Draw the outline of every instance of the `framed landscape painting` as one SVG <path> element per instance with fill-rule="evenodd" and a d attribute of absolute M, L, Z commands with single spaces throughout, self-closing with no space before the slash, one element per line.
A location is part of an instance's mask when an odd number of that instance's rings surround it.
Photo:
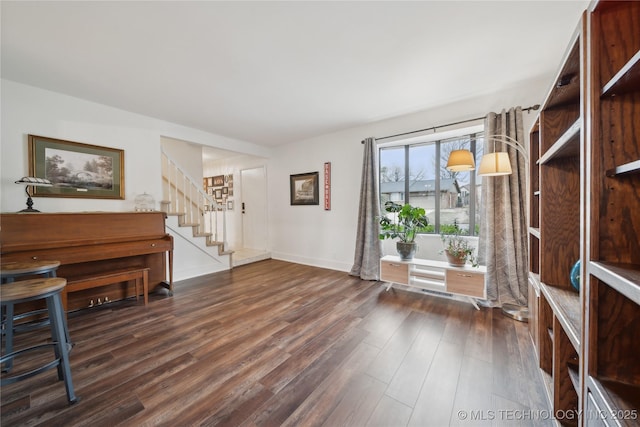
<path fill-rule="evenodd" d="M 98 146 L 32 135 L 28 135 L 29 163 L 29 176 L 48 179 L 53 183 L 53 187 L 33 187 L 33 196 L 42 197 L 60 197 L 110 199 L 124 199 L 124 150 Z"/>

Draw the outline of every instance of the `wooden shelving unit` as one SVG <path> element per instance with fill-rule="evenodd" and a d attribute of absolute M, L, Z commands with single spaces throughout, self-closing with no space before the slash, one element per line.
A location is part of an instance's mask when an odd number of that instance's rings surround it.
<path fill-rule="evenodd" d="M 582 221 L 580 213 L 583 200 L 581 189 L 581 167 L 583 163 L 584 122 L 582 101 L 584 30 L 582 21 L 575 32 L 560 69 L 540 112 L 538 119 L 530 131 L 530 177 L 531 181 L 529 238 L 530 252 L 530 283 L 534 289 L 529 292 L 530 323 L 536 323 L 530 326 L 540 365 L 556 420 L 563 425 L 578 425 L 577 416 L 581 398 L 580 357 L 582 346 L 582 306 L 580 293 L 570 285 L 570 269 L 580 258 Z"/>
<path fill-rule="evenodd" d="M 586 267 L 584 285 L 586 290 L 585 349 L 585 383 L 583 399 L 589 403 L 590 415 L 598 415 L 592 425 L 622 426 L 640 425 L 640 365 L 638 361 L 640 350 L 640 59 L 640 2 L 607 1 L 594 4 L 590 9 L 589 55 L 587 65 L 593 78 L 589 87 L 590 149 L 586 152 L 589 168 L 585 175 L 586 192 L 591 196 L 587 208 L 585 252 Z M 586 416 L 585 425 L 591 425 L 593 416 Z"/>
<path fill-rule="evenodd" d="M 565 425 L 596 426 L 640 426 L 640 244 L 640 30 L 640 1 L 595 1 L 585 11 L 554 83 L 530 133 L 531 166 L 530 223 L 530 310 L 535 327 L 530 327 L 543 375 L 558 423 Z M 579 293 L 570 284 L 570 270 L 578 258 L 581 262 Z M 561 416 L 574 410 L 580 418 Z"/>

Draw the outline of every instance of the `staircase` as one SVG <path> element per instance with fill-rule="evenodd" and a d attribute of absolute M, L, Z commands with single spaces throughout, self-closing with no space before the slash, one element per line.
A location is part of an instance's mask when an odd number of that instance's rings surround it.
<path fill-rule="evenodd" d="M 203 190 L 202 180 L 195 180 L 183 171 L 163 150 L 162 161 L 163 199 L 160 203 L 161 210 L 168 215 L 167 227 L 179 235 L 206 254 L 216 262 L 226 262 L 231 269 L 233 251 L 229 249 L 226 237 L 226 205 L 219 204 Z M 175 221 L 170 220 L 175 217 Z"/>

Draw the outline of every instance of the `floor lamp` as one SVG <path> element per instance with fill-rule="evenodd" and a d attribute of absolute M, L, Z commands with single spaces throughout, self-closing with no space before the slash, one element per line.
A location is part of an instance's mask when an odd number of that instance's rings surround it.
<path fill-rule="evenodd" d="M 499 176 L 510 175 L 512 172 L 508 152 L 494 152 L 484 154 L 481 160 L 478 174 L 481 176 Z M 453 171 L 466 171 L 475 170 L 472 153 L 467 150 L 456 150 L 451 153 L 446 168 Z M 523 157 L 528 168 L 529 158 L 525 148 L 516 140 L 506 135 L 492 135 L 484 138 L 486 141 L 494 143 L 494 151 L 496 141 L 515 148 Z M 514 304 L 504 304 L 502 307 L 503 314 L 518 321 L 527 322 L 529 317 L 528 307 Z"/>

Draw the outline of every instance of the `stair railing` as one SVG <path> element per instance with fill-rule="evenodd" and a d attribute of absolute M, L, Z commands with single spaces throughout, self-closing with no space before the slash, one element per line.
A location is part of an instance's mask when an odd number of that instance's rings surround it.
<path fill-rule="evenodd" d="M 203 190 L 202 180 L 196 180 L 189 176 L 163 149 L 162 151 L 163 200 L 172 213 L 180 213 L 184 215 L 183 222 L 193 226 L 197 226 L 198 233 L 211 233 L 214 241 L 223 243 L 223 250 L 227 251 L 226 214 L 226 206 L 218 203 Z"/>

